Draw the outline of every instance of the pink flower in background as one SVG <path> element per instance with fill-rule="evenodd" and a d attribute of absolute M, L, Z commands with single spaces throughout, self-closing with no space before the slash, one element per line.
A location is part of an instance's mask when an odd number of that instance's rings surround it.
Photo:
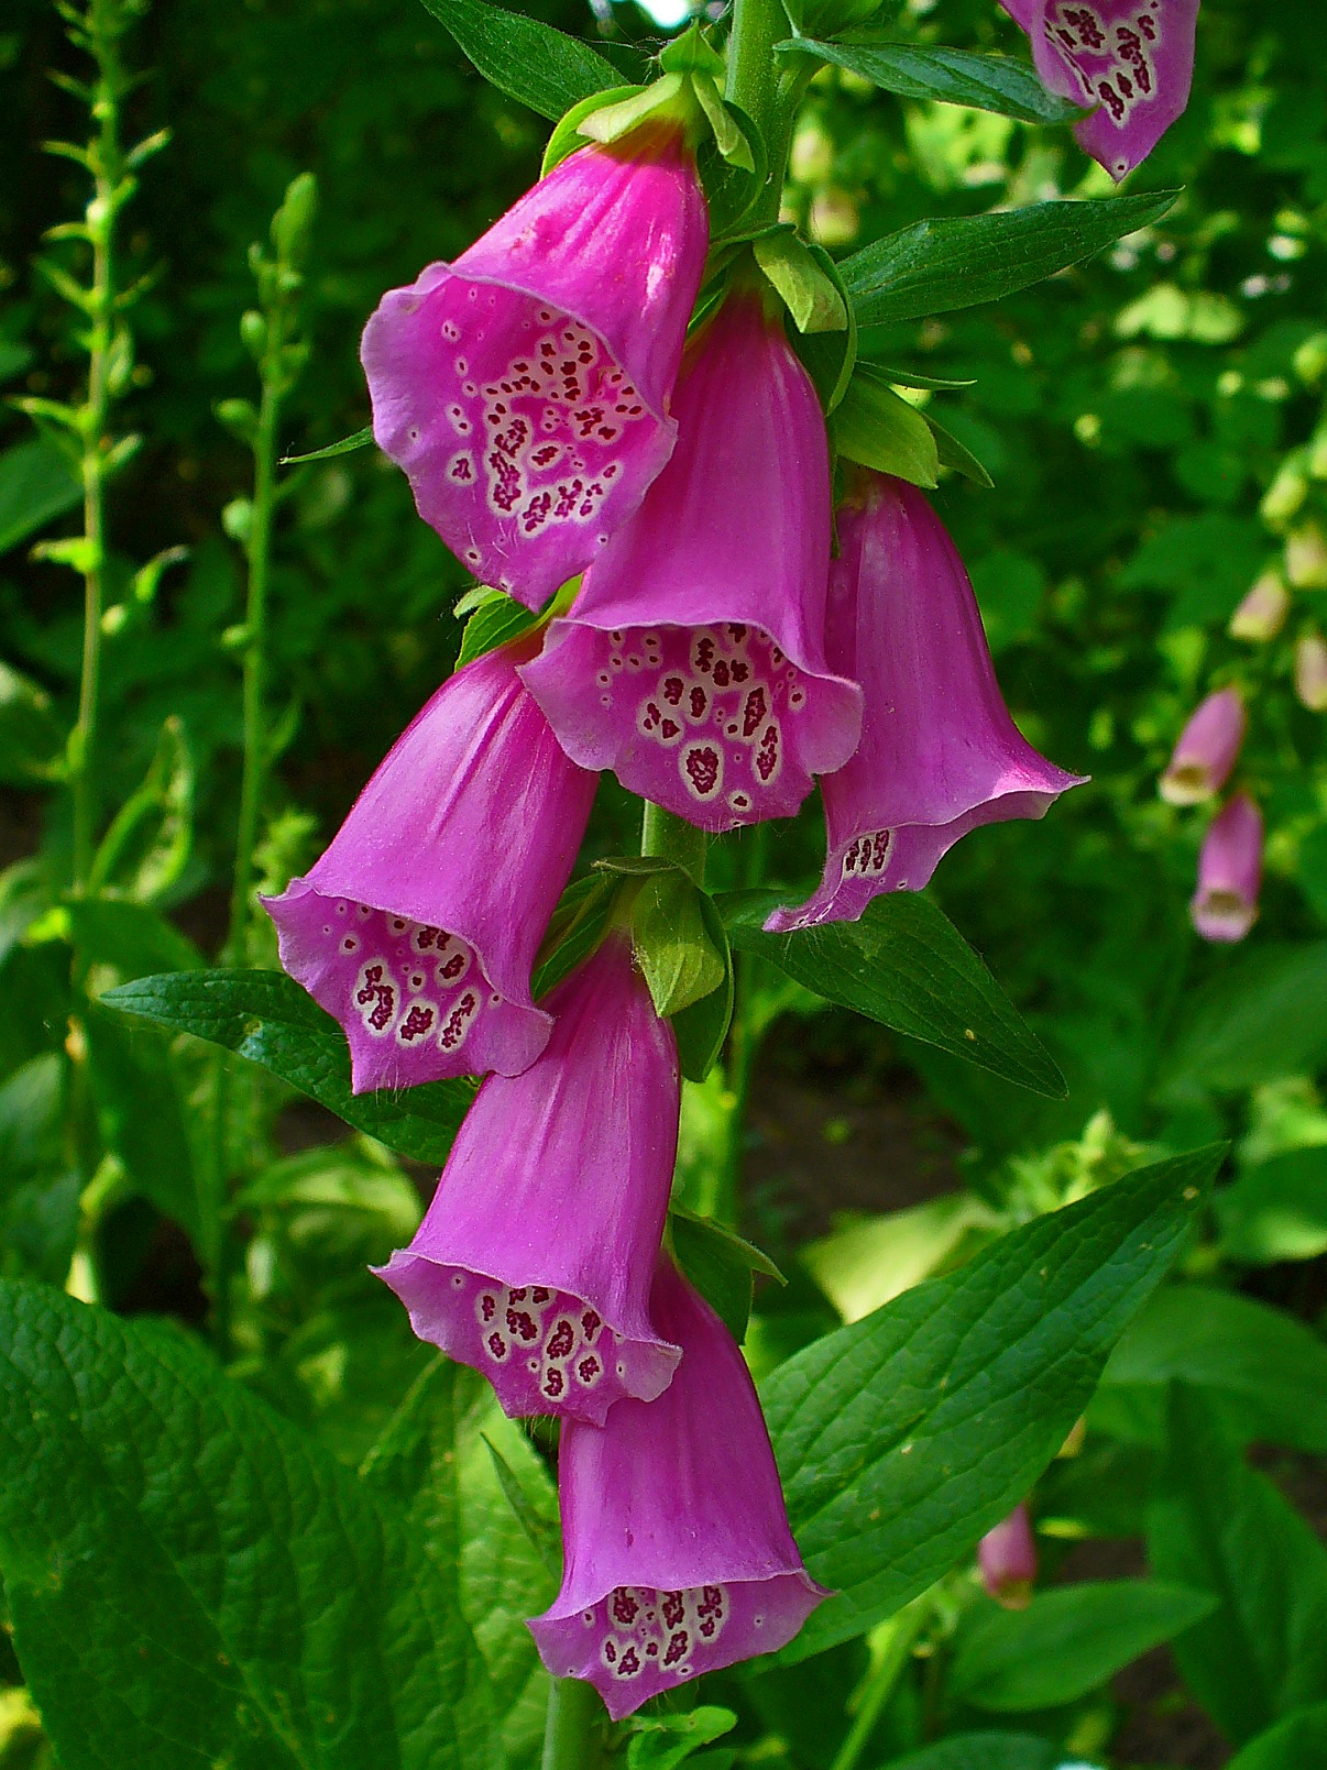
<path fill-rule="evenodd" d="M 432 697 L 378 768 L 322 857 L 278 898 L 264 900 L 278 931 L 281 964 L 344 1027 L 350 1044 L 354 1090 L 402 1086 L 468 1073 L 520 1073 L 540 1055 L 552 1026 L 548 1012 L 534 1006 L 529 983 L 534 957 L 579 848 L 597 781 L 567 758 L 517 675 L 516 664 L 529 647 L 502 648 L 460 670 Z"/>
<path fill-rule="evenodd" d="M 1143 160 L 1187 106 L 1192 79 L 1199 0 L 1001 0 L 1006 10 L 1030 37 L 1037 71 L 1048 90 L 1094 112 L 1073 127 L 1077 143 L 1118 181 Z"/>
<path fill-rule="evenodd" d="M 1317 712 L 1327 711 L 1327 643 L 1319 633 L 1305 634 L 1297 641 L 1294 656 L 1294 685 L 1297 698 L 1307 710 Z"/>
<path fill-rule="evenodd" d="M 668 405 L 708 247 L 708 215 L 692 158 L 678 128 L 646 127 L 611 147 L 587 146 L 559 164 L 453 264 L 433 263 L 411 287 L 389 291 L 366 326 L 361 353 L 372 396 L 375 440 L 409 476 L 419 511 L 476 577 L 536 608 L 595 558 L 668 459 L 676 432 Z"/>
<path fill-rule="evenodd" d="M 483 1085 L 461 1128 L 427 1214 L 409 1249 L 396 1252 L 379 1274 L 406 1304 L 416 1334 L 488 1376 L 504 1409 L 511 1415 L 556 1413 L 601 1424 L 619 1397 L 655 1398 L 668 1385 L 679 1355 L 666 1328 L 651 1323 L 649 1298 L 675 1161 L 680 1095 L 676 1045 L 670 1023 L 658 1019 L 626 938 L 617 933 L 545 998 L 555 1026 L 542 1056 L 518 1078 L 492 1077 Z"/>
<path fill-rule="evenodd" d="M 1017 817 L 1039 818 L 1062 792 L 1083 780 L 1048 763 L 1021 737 L 1002 700 L 969 577 L 952 542 L 922 492 L 900 480 L 874 473 L 859 477 L 856 492 L 839 512 L 840 557 L 831 566 L 827 645 L 830 667 L 861 682 L 865 706 L 861 743 L 845 766 L 822 782 L 828 853 L 821 885 L 804 906 L 776 911 L 765 926 L 780 933 L 832 920 L 855 920 L 881 891 L 923 888 L 946 851 L 972 828 Z"/>
<path fill-rule="evenodd" d="M 842 766 L 859 741 L 860 692 L 826 667 L 822 640 L 830 534 L 830 481 L 826 432 L 818 399 L 777 318 L 767 317 L 758 296 L 738 292 L 690 345 L 675 396 L 679 446 L 633 518 L 619 531 L 591 570 L 567 618 L 552 622 L 543 654 L 523 674 L 569 754 L 585 768 L 612 768 L 626 787 L 707 830 L 720 831 L 797 811 L 817 774 Z"/>
<path fill-rule="evenodd" d="M 1237 943 L 1247 935 L 1256 919 L 1262 872 L 1263 820 L 1258 807 L 1247 793 L 1237 793 L 1210 824 L 1200 851 L 1197 888 L 1189 906 L 1194 927 L 1205 940 L 1220 943 Z"/>
<path fill-rule="evenodd" d="M 703 1673 L 786 1644 L 827 1592 L 807 1575 L 792 1536 L 764 1419 L 742 1353 L 716 1315 L 662 1255 L 650 1302 L 656 1326 L 682 1348 L 682 1360 L 667 1390 L 655 1402 L 620 1402 L 601 1430 L 570 1422 L 563 1430 L 558 1456 L 565 1563 L 561 1590 L 548 1610 L 529 1624 L 549 1672 L 593 1681 L 615 1721 L 658 1694 Z"/>
<path fill-rule="evenodd" d="M 1246 734 L 1247 716 L 1243 700 L 1237 689 L 1227 688 L 1207 696 L 1192 713 L 1183 730 L 1157 788 L 1164 800 L 1175 805 L 1197 804 L 1213 797 L 1222 789 L 1233 768 Z"/>
<path fill-rule="evenodd" d="M 982 1538 L 978 1546 L 978 1563 L 986 1593 L 1006 1608 L 1023 1609 L 1030 1603 L 1038 1566 L 1038 1556 L 1026 1504 L 1021 1504 Z"/>

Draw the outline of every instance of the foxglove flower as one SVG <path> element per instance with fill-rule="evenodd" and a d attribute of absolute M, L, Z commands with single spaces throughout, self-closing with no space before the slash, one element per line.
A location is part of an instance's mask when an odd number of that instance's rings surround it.
<path fill-rule="evenodd" d="M 491 1077 L 482 1087 L 456 1138 L 432 1203 L 412 1243 L 378 1272 L 406 1305 L 416 1334 L 488 1376 L 505 1411 L 512 1415 L 554 1413 L 602 1424 L 612 1405 L 626 1395 L 650 1401 L 667 1387 L 680 1353 L 650 1322 L 649 1295 L 674 1168 L 680 1096 L 676 1042 L 669 1022 L 658 1019 L 625 935 L 615 934 L 545 998 L 555 1029 L 541 1057 L 518 1078 Z"/>
<path fill-rule="evenodd" d="M 1219 943 L 1237 943 L 1247 935 L 1256 919 L 1262 872 L 1263 822 L 1259 808 L 1246 793 L 1237 793 L 1210 824 L 1200 851 L 1197 886 L 1190 908 L 1194 928 L 1206 940 Z"/>
<path fill-rule="evenodd" d="M 831 667 L 862 682 L 865 715 L 860 746 L 845 766 L 822 782 L 829 852 L 820 887 L 802 907 L 777 910 L 765 926 L 781 932 L 834 920 L 856 920 L 872 898 L 884 891 L 922 888 L 949 847 L 979 825 L 1020 817 L 1040 818 L 1060 793 L 1082 781 L 1046 761 L 1021 737 L 1001 697 L 970 581 L 955 547 L 923 494 L 899 479 L 873 473 L 859 478 L 855 495 L 839 512 L 840 557 L 831 566 L 827 648 Z"/>
<path fill-rule="evenodd" d="M 654 1402 L 624 1401 L 613 1409 L 602 1431 L 575 1423 L 563 1427 L 559 1455 L 559 1486 L 565 1561 L 562 1587 L 550 1609 L 529 1623 L 548 1671 L 594 1682 L 615 1720 L 696 1675 L 784 1646 L 827 1592 L 807 1575 L 791 1533 L 765 1421 L 742 1355 L 723 1324 L 663 1255 L 650 1302 L 656 1325 L 682 1348 L 682 1360 L 669 1388 Z"/>
<path fill-rule="evenodd" d="M 689 347 L 676 394 L 679 446 L 636 514 L 615 536 L 588 574 L 567 618 L 552 623 L 543 653 L 523 673 L 569 754 L 585 768 L 612 767 L 627 788 L 708 830 L 719 831 L 796 811 L 818 773 L 840 767 L 858 743 L 861 697 L 855 685 L 829 674 L 823 655 L 823 624 L 830 541 L 830 479 L 825 426 L 816 393 L 775 318 L 767 316 L 757 294 L 742 292 L 730 298 Z"/>
<path fill-rule="evenodd" d="M 1026 1504 L 1020 1503 L 1013 1512 L 983 1537 L 978 1546 L 978 1564 L 984 1587 L 989 1596 L 1008 1609 L 1023 1609 L 1030 1602 L 1038 1565 L 1037 1551 Z"/>
<path fill-rule="evenodd" d="M 548 1040 L 552 1019 L 532 1002 L 529 974 L 548 920 L 571 871 L 593 798 L 596 780 L 568 759 L 517 674 L 520 645 L 499 649 L 455 673 L 422 709 L 368 783 L 333 841 L 306 876 L 294 879 L 282 897 L 264 900 L 278 931 L 281 964 L 345 1028 L 351 1048 L 353 1089 L 401 1087 L 464 1073 L 518 1073 L 531 1065 Z"/>
<path fill-rule="evenodd" d="M 1093 115 L 1075 124 L 1073 133 L 1080 146 L 1118 181 L 1143 160 L 1187 106 L 1192 81 L 1198 0 L 1002 0 L 1005 9 L 1029 36 L 1038 73 L 1047 90 L 1093 111 Z"/>
<path fill-rule="evenodd" d="M 1174 805 L 1198 804 L 1215 796 L 1225 784 L 1236 761 L 1245 736 L 1247 717 L 1243 699 L 1235 688 L 1227 688 L 1211 694 L 1202 701 L 1187 721 L 1157 788 L 1162 798 Z"/>
<path fill-rule="evenodd" d="M 670 456 L 675 434 L 669 401 L 708 246 L 708 217 L 693 160 L 679 129 L 655 124 L 609 147 L 586 146 L 559 164 L 453 264 L 432 263 L 409 288 L 390 290 L 366 326 L 361 353 L 372 396 L 375 440 L 410 478 L 418 510 L 476 576 L 535 608 L 594 559 Z"/>
<path fill-rule="evenodd" d="M 1327 643 L 1319 633 L 1309 633 L 1297 640 L 1294 657 L 1294 685 L 1296 696 L 1307 710 L 1317 712 L 1327 711 Z"/>
<path fill-rule="evenodd" d="M 1242 599 L 1231 616 L 1227 630 L 1230 636 L 1257 643 L 1264 643 L 1276 637 L 1284 625 L 1291 607 L 1291 598 L 1278 572 L 1270 570 L 1261 574 Z"/>

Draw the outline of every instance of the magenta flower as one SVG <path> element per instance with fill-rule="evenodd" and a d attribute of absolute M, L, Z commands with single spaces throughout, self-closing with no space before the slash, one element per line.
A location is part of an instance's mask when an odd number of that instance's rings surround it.
<path fill-rule="evenodd" d="M 534 1061 L 548 1040 L 552 1019 L 532 1002 L 529 973 L 546 925 L 574 863 L 597 782 L 567 758 L 517 675 L 516 662 L 529 645 L 501 648 L 454 674 L 422 709 L 370 780 L 330 845 L 306 876 L 294 879 L 281 897 L 263 900 L 278 930 L 281 964 L 343 1026 L 350 1042 L 354 1091 L 410 1085 L 462 1073 L 519 1073 Z"/>
<path fill-rule="evenodd" d="M 488 1376 L 508 1414 L 554 1413 L 599 1424 L 624 1395 L 651 1402 L 669 1383 L 680 1352 L 652 1326 L 648 1300 L 674 1168 L 680 1096 L 676 1043 L 669 1022 L 658 1019 L 625 937 L 616 933 L 545 999 L 556 1024 L 543 1055 L 519 1077 L 486 1080 L 459 1132 L 427 1214 L 409 1249 L 396 1252 L 380 1275 L 406 1304 L 416 1334 Z"/>
<path fill-rule="evenodd" d="M 825 667 L 822 636 L 830 539 L 829 457 L 823 416 L 813 386 L 788 344 L 780 321 L 765 314 L 759 297 L 743 292 L 729 299 L 689 348 L 675 398 L 679 446 L 633 518 L 617 533 L 589 573 L 567 619 L 553 621 L 543 653 L 523 673 L 569 754 L 584 767 L 613 768 L 624 785 L 707 830 L 719 831 L 796 811 L 817 774 L 842 766 L 859 741 L 860 693 Z"/>
<path fill-rule="evenodd" d="M 668 405 L 708 247 L 708 212 L 682 131 L 654 125 L 610 147 L 587 146 L 561 162 L 454 263 L 428 266 L 412 287 L 388 291 L 365 329 L 361 353 L 372 396 L 375 440 L 409 476 L 419 511 L 477 577 L 538 608 L 564 582 L 584 570 L 636 505 L 671 453 L 676 430 Z"/>
<path fill-rule="evenodd" d="M 1002 0 L 1005 9 L 1030 37 L 1037 71 L 1048 90 L 1094 112 L 1074 126 L 1075 140 L 1118 181 L 1143 160 L 1187 106 L 1192 79 L 1199 0 Z"/>
<path fill-rule="evenodd" d="M 550 1609 L 529 1623 L 549 1672 L 593 1681 L 615 1720 L 694 1676 L 785 1645 L 827 1592 L 807 1575 L 790 1531 L 775 1462 L 758 1400 L 741 1353 L 724 1326 L 664 1256 L 660 1260 L 650 1304 L 657 1327 L 682 1347 L 682 1360 L 667 1390 L 654 1402 L 625 1401 L 613 1409 L 603 1430 L 565 1425 L 558 1455 L 565 1562 L 562 1587 Z"/>
<path fill-rule="evenodd" d="M 1200 852 L 1196 890 L 1189 907 L 1195 930 L 1206 940 L 1219 943 L 1237 943 L 1247 935 L 1256 919 L 1262 872 L 1263 822 L 1260 810 L 1248 794 L 1240 792 L 1231 799 L 1209 826 Z"/>
<path fill-rule="evenodd" d="M 1038 1557 L 1026 1504 L 1020 1503 L 1013 1512 L 983 1537 L 978 1546 L 978 1563 L 985 1591 L 1006 1609 L 1023 1609 L 1030 1602 L 1037 1573 Z"/>
<path fill-rule="evenodd" d="M 1189 717 L 1157 788 L 1164 800 L 1175 805 L 1193 805 L 1214 797 L 1225 784 L 1237 758 L 1245 736 L 1247 717 L 1242 697 L 1235 688 L 1225 688 L 1206 697 Z"/>
<path fill-rule="evenodd" d="M 972 828 L 1017 817 L 1040 818 L 1061 792 L 1083 781 L 1046 761 L 1021 737 L 1002 700 L 968 575 L 952 542 L 923 494 L 898 479 L 874 473 L 859 477 L 856 492 L 839 513 L 840 556 L 831 566 L 827 647 L 831 667 L 863 684 L 864 714 L 861 744 L 845 766 L 822 782 L 828 853 L 820 887 L 803 906 L 775 911 L 765 926 L 780 933 L 833 920 L 855 920 L 881 891 L 923 888 L 946 851 Z"/>

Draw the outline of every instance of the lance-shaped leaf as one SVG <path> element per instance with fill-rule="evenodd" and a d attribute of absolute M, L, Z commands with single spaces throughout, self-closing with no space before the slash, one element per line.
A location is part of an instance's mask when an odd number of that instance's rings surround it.
<path fill-rule="evenodd" d="M 474 1094 L 465 1081 L 440 1081 L 400 1091 L 351 1092 L 349 1054 L 342 1029 L 291 979 L 275 971 L 207 970 L 147 977 L 104 993 L 101 1003 L 223 1046 L 260 1065 L 331 1110 L 351 1126 L 374 1137 L 401 1154 L 432 1164 L 444 1161 L 455 1132 Z"/>
<path fill-rule="evenodd" d="M 802 1657 L 863 1632 L 926 1589 L 1020 1501 L 1059 1448 L 1092 1393 L 1112 1344 L 1184 1245 L 1224 1149 L 1218 1146 L 1153 1165 L 1009 1234 L 957 1272 L 912 1289 L 873 1314 L 812 1344 L 775 1370 L 762 1392 L 798 1542 L 812 1576 L 840 1591 L 811 1618 L 785 1657 Z"/>
<path fill-rule="evenodd" d="M 1084 114 L 1077 106 L 1048 91 L 1032 66 L 1011 58 L 907 43 L 873 41 L 865 36 L 825 42 L 812 38 L 793 39 L 775 46 L 780 52 L 808 54 L 859 75 L 884 90 L 915 100 L 932 100 L 990 111 L 1033 123 L 1050 124 L 1074 121 Z"/>
<path fill-rule="evenodd" d="M 859 364 L 831 421 L 831 433 L 837 454 L 873 469 L 901 478 L 915 485 L 931 488 L 937 486 L 940 461 L 937 439 L 924 415 L 892 389 L 884 375 L 870 365 Z"/>
<path fill-rule="evenodd" d="M 1179 192 L 1169 191 L 1129 197 L 1049 202 L 981 216 L 920 221 L 851 255 L 840 267 L 861 326 L 903 321 L 999 299 L 1081 262 L 1124 235 L 1154 223 L 1171 208 Z"/>
<path fill-rule="evenodd" d="M 422 0 L 428 11 L 448 30 L 479 73 L 492 84 L 546 118 L 557 121 L 570 108 L 594 93 L 623 85 L 622 73 L 589 46 L 541 21 L 476 0 Z"/>
<path fill-rule="evenodd" d="M 67 1770 L 362 1770 L 496 1770 L 495 1711 L 483 1664 L 457 1602 L 455 1566 L 428 1554 L 392 1504 L 217 1366 L 205 1350 L 170 1323 L 119 1320 L 41 1285 L 0 1283 L 0 1560 L 17 1654 L 59 1761 Z"/>
<path fill-rule="evenodd" d="M 1055 1064 L 979 958 L 935 904 L 917 893 L 898 891 L 874 899 L 857 922 L 832 923 L 787 934 L 766 934 L 761 924 L 785 894 L 766 890 L 725 894 L 719 901 L 733 948 L 764 957 L 819 996 L 971 1061 L 1012 1081 L 1055 1099 L 1065 1096 L 1065 1084 Z"/>

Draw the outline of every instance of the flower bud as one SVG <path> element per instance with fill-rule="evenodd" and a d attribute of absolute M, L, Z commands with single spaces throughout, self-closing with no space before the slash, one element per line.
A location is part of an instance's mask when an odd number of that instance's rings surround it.
<path fill-rule="evenodd" d="M 1294 661 L 1294 684 L 1296 695 L 1304 707 L 1313 712 L 1327 711 L 1327 643 L 1320 634 L 1314 633 L 1303 637 L 1297 642 Z"/>
<path fill-rule="evenodd" d="M 1288 615 L 1291 599 L 1279 572 L 1270 568 L 1262 574 L 1245 595 L 1230 618 L 1227 631 L 1231 637 L 1258 643 L 1270 641 L 1280 632 Z"/>
<path fill-rule="evenodd" d="M 1245 734 L 1247 718 L 1241 695 L 1233 686 L 1208 696 L 1191 715 L 1177 743 L 1169 763 L 1157 786 L 1161 797 L 1173 805 L 1188 805 L 1202 802 L 1218 793 L 1232 770 Z"/>
<path fill-rule="evenodd" d="M 1300 510 L 1308 491 L 1308 481 L 1301 458 L 1297 452 L 1283 462 L 1260 502 L 1260 513 L 1266 522 L 1276 528 L 1289 520 Z"/>
<path fill-rule="evenodd" d="M 1303 589 L 1327 589 L 1327 540 L 1316 521 L 1310 521 L 1291 533 L 1287 538 L 1285 549 L 1285 566 L 1286 576 L 1292 586 Z"/>
<path fill-rule="evenodd" d="M 242 315 L 239 326 L 242 343 L 256 361 L 261 358 L 267 346 L 267 324 L 262 312 L 250 309 Z"/>
<path fill-rule="evenodd" d="M 1026 1504 L 1021 1502 L 1011 1514 L 984 1536 L 978 1546 L 978 1563 L 984 1588 L 990 1597 L 1007 1609 L 1023 1609 L 1030 1603 L 1038 1565 L 1037 1551 Z"/>
<path fill-rule="evenodd" d="M 306 172 L 296 177 L 287 188 L 284 199 L 271 224 L 271 238 L 280 258 L 296 265 L 302 261 L 307 251 L 310 233 L 316 212 L 318 199 L 317 181 L 313 174 Z"/>
<path fill-rule="evenodd" d="M 1247 794 L 1241 793 L 1232 798 L 1209 827 L 1200 852 L 1196 890 L 1189 908 L 1194 927 L 1205 940 L 1218 943 L 1234 943 L 1244 939 L 1255 921 L 1262 870 L 1263 822 L 1259 809 Z"/>

